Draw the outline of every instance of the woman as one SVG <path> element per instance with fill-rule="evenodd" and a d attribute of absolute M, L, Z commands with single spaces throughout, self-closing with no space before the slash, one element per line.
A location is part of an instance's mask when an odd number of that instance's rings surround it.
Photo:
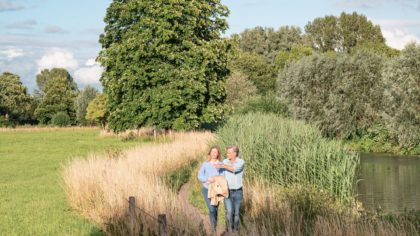
<path fill-rule="evenodd" d="M 209 152 L 207 160 L 203 162 L 198 173 L 198 178 L 200 182 L 202 182 L 203 186 L 202 191 L 204 199 L 209 210 L 210 220 L 211 225 L 214 232 L 216 229 L 217 222 L 218 206 L 214 206 L 210 204 L 210 200 L 208 197 L 208 188 L 210 183 L 214 182 L 213 177 L 222 174 L 222 169 L 217 169 L 214 165 L 221 163 L 221 154 L 219 146 L 212 146 Z"/>

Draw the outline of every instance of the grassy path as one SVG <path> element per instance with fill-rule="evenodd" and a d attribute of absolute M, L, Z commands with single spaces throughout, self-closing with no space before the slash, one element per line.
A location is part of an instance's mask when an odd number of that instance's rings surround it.
<path fill-rule="evenodd" d="M 130 147 L 139 143 L 141 141 L 123 142 L 114 137 L 99 137 L 99 129 L 68 129 L 46 130 L 41 129 L 34 131 L 0 131 L 0 235 L 102 235 L 96 226 L 77 215 L 68 207 L 65 194 L 62 185 L 62 165 L 72 157 L 81 156 L 87 156 L 88 153 L 95 152 L 113 151 Z"/>

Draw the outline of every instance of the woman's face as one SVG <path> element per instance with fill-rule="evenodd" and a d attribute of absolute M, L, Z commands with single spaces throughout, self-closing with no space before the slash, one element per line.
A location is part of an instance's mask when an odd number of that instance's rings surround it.
<path fill-rule="evenodd" d="M 214 159 L 218 159 L 219 151 L 215 148 L 213 148 L 210 153 L 211 158 Z"/>

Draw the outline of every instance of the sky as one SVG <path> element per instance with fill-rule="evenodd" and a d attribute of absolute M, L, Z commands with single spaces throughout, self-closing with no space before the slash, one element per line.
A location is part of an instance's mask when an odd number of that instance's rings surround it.
<path fill-rule="evenodd" d="M 66 68 L 78 84 L 79 88 L 89 85 L 101 89 L 99 79 L 103 69 L 95 60 L 101 48 L 98 39 L 105 26 L 103 19 L 111 0 L 0 0 L 0 73 L 7 71 L 19 75 L 24 85 L 32 92 L 36 87 L 36 75 L 43 69 L 50 69 L 56 67 Z M 342 12 L 351 13 L 355 11 L 364 15 L 375 24 L 380 25 L 387 44 L 392 47 L 402 49 L 410 41 L 420 42 L 420 0 L 318 0 L 221 0 L 231 10 L 228 19 L 230 27 L 225 36 L 258 26 L 278 28 L 285 25 L 298 26 L 303 30 L 305 25 L 316 18 L 331 15 L 337 16 Z"/>

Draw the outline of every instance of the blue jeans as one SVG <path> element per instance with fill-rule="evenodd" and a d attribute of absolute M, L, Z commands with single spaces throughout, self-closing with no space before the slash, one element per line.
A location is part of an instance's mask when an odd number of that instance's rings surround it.
<path fill-rule="evenodd" d="M 229 198 L 225 198 L 224 201 L 225 208 L 226 212 L 226 218 L 227 230 L 229 233 L 233 229 L 234 231 L 238 231 L 239 224 L 240 218 L 239 216 L 240 212 L 240 208 L 242 201 L 243 197 L 243 193 L 242 188 L 241 190 L 237 190 L 235 191 L 229 190 Z M 233 223 L 233 228 L 232 226 Z"/>
<path fill-rule="evenodd" d="M 210 222 L 213 230 L 216 230 L 217 223 L 218 207 L 219 206 L 214 206 L 210 204 L 210 200 L 208 197 L 208 189 L 204 187 L 202 189 L 203 196 L 205 200 L 208 210 L 209 208 Z"/>

